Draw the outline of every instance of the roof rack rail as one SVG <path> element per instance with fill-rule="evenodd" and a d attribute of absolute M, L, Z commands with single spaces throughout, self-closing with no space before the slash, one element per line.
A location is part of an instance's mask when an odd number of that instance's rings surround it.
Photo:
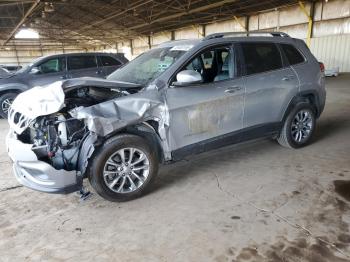
<path fill-rule="evenodd" d="M 258 31 L 252 31 L 248 32 L 229 32 L 217 33 L 211 34 L 203 38 L 203 40 L 207 40 L 211 39 L 228 37 L 243 36 L 247 36 L 247 37 L 251 36 L 262 35 L 270 35 L 273 37 L 291 37 L 286 33 L 282 32 L 268 31 L 270 32 Z"/>

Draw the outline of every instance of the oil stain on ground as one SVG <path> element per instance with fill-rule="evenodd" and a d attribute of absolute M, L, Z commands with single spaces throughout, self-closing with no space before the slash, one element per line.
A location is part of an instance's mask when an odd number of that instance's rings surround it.
<path fill-rule="evenodd" d="M 296 262 L 294 261 L 303 262 L 349 262 L 349 259 L 344 257 L 340 257 L 339 254 L 335 254 L 334 250 L 330 246 L 326 245 L 320 241 L 316 241 L 304 238 L 300 238 L 293 241 L 289 241 L 286 239 L 280 239 L 280 241 L 272 245 L 265 243 L 258 248 L 254 247 L 246 247 L 241 250 L 238 254 L 235 261 L 240 262 L 258 262 L 262 261 L 277 262 Z"/>
<path fill-rule="evenodd" d="M 350 181 L 348 180 L 336 180 L 333 182 L 335 187 L 335 191 L 341 196 L 347 200 L 350 201 Z"/>

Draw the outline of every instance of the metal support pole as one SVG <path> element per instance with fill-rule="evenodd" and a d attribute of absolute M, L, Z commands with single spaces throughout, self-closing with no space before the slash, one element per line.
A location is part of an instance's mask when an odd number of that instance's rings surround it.
<path fill-rule="evenodd" d="M 247 31 L 247 29 L 243 23 L 236 17 L 238 16 L 234 16 L 235 21 L 245 30 L 243 31 Z"/>
<path fill-rule="evenodd" d="M 133 49 L 133 43 L 131 38 L 130 40 L 130 48 L 131 56 L 135 55 L 134 54 Z"/>
<path fill-rule="evenodd" d="M 18 53 L 16 46 L 16 43 L 14 43 L 14 46 L 15 54 L 18 67 L 20 64 Z"/>
<path fill-rule="evenodd" d="M 309 14 L 304 5 L 303 2 L 299 1 L 299 5 L 301 9 L 304 13 L 308 19 L 308 24 L 307 39 L 307 43 L 308 47 L 310 47 L 312 34 L 313 28 L 313 6 L 311 9 Z"/>
<path fill-rule="evenodd" d="M 246 31 L 249 32 L 250 30 L 250 16 L 246 16 L 245 25 Z"/>
<path fill-rule="evenodd" d="M 203 33 L 202 34 L 204 38 L 206 35 L 206 26 L 204 23 L 202 26 L 202 31 Z"/>
<path fill-rule="evenodd" d="M 198 33 L 198 37 L 203 37 L 204 36 L 203 32 L 201 32 L 198 26 L 192 25 L 193 29 L 197 31 Z"/>
<path fill-rule="evenodd" d="M 151 42 L 152 38 L 151 40 L 151 35 L 149 35 L 148 38 L 148 46 L 150 50 L 152 46 Z"/>

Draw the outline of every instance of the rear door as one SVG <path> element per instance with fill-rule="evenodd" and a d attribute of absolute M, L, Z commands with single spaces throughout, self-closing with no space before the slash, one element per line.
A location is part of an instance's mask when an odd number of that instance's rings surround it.
<path fill-rule="evenodd" d="M 99 55 L 100 63 L 103 68 L 103 72 L 105 76 L 109 75 L 110 74 L 123 65 L 122 64 L 118 59 L 117 59 L 111 56 L 107 55 Z"/>
<path fill-rule="evenodd" d="M 194 58 L 184 67 L 179 71 L 186 70 L 194 70 L 198 72 L 202 75 L 203 83 L 180 87 L 168 87 L 166 96 L 170 114 L 170 131 L 171 135 L 169 138 L 172 150 L 175 150 L 193 144 L 201 142 L 201 146 L 210 140 L 242 129 L 243 121 L 244 84 L 242 77 L 237 76 L 236 63 L 236 57 L 231 45 L 223 45 L 216 47 L 212 47 L 200 53 Z"/>
<path fill-rule="evenodd" d="M 32 67 L 38 69 L 34 74 L 34 70 L 27 73 L 28 74 L 25 78 L 26 84 L 30 87 L 47 85 L 52 83 L 66 78 L 66 56 L 57 56 L 59 57 L 49 58 Z"/>
<path fill-rule="evenodd" d="M 249 42 L 241 44 L 242 51 L 245 63 L 245 70 L 246 92 L 244 116 L 244 128 L 277 123 L 282 120 L 283 113 L 291 99 L 297 94 L 299 85 L 297 77 L 292 69 L 282 58 L 279 47 L 275 43 L 265 42 Z"/>
<path fill-rule="evenodd" d="M 97 58 L 95 55 L 72 55 L 67 57 L 67 67 L 69 78 L 86 77 L 84 76 L 94 77 L 98 77 L 103 78 L 104 74 L 102 69 L 98 67 Z"/>

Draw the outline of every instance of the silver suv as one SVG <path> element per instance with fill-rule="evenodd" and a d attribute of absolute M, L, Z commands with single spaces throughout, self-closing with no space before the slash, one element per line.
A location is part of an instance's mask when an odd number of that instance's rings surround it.
<path fill-rule="evenodd" d="M 159 163 L 171 163 L 187 156 L 234 143 L 262 137 L 273 137 L 282 145 L 291 148 L 298 148 L 309 144 L 315 129 L 316 121 L 324 109 L 325 95 L 323 65 L 316 60 L 302 40 L 294 39 L 283 33 L 252 33 L 248 36 L 226 33 L 210 35 L 202 40 L 184 40 L 167 42 L 139 56 L 104 79 L 80 78 L 56 82 L 44 88 L 36 87 L 19 95 L 15 100 L 9 112 L 10 131 L 7 138 L 8 152 L 14 163 L 14 173 L 19 182 L 26 186 L 39 191 L 68 193 L 82 188 L 83 178 L 87 177 L 98 194 L 111 201 L 125 201 L 140 196 L 150 189 L 156 177 Z"/>

